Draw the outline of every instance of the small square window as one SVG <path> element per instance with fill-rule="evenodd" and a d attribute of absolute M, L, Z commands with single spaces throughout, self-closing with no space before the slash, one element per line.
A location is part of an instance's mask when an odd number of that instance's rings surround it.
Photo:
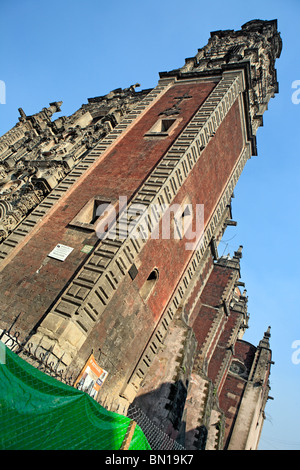
<path fill-rule="evenodd" d="M 168 136 L 173 130 L 176 126 L 179 121 L 180 120 L 169 118 L 160 118 L 145 135 L 148 136 Z"/>

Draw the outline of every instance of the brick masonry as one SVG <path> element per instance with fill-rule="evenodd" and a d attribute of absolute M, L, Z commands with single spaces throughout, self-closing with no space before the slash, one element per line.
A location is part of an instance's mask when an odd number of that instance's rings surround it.
<path fill-rule="evenodd" d="M 185 67 L 161 74 L 160 84 L 140 102 L 129 119 L 123 119 L 87 156 L 49 196 L 3 243 L 0 252 L 2 261 L 0 299 L 2 306 L 0 327 L 9 327 L 17 316 L 16 329 L 22 332 L 22 337 L 56 348 L 53 353 L 65 353 L 65 364 L 75 376 L 93 351 L 97 361 L 110 373 L 100 392 L 99 402 L 110 409 L 134 398 L 149 414 L 153 404 L 157 404 L 153 417 L 172 437 L 181 439 L 185 425 L 188 432 L 186 443 L 192 448 L 204 448 L 207 442 L 210 448 L 251 448 L 259 433 L 256 424 L 262 420 L 261 410 L 266 403 L 271 356 L 267 332 L 257 348 L 239 339 L 248 322 L 246 297 L 235 287 L 240 275 L 240 249 L 233 257 L 217 258 L 216 245 L 225 228 L 233 189 L 250 154 L 256 151 L 255 135 L 268 101 L 277 89 L 275 59 L 280 55 L 281 45 L 276 22 L 256 21 L 246 23 L 239 32 L 228 31 L 212 33 L 208 46 L 199 51 L 195 58 L 186 60 Z M 180 205 L 187 201 L 195 208 L 196 204 L 204 205 L 204 236 L 194 253 L 185 249 L 185 239 L 177 240 L 150 239 L 132 255 L 128 242 L 100 242 L 91 228 L 70 223 L 94 196 L 117 205 L 119 196 L 149 204 L 156 198 Z M 174 126 L 157 137 L 149 132 L 162 116 L 176 119 Z M 73 247 L 72 252 L 63 263 L 47 256 L 58 243 Z M 154 267 L 159 275 L 149 298 L 142 294 L 147 277 Z M 90 256 L 82 250 L 87 244 L 95 249 Z M 122 230 L 122 213 L 117 227 Z M 130 276 L 130 263 L 135 275 Z M 263 57 L 264 67 L 258 59 Z"/>
<path fill-rule="evenodd" d="M 39 229 L 27 237 L 27 241 L 2 271 L 1 298 L 3 305 L 3 319 L 8 327 L 16 315 L 21 311 L 18 326 L 26 336 L 40 322 L 86 259 L 86 255 L 80 251 L 84 245 L 97 245 L 95 233 L 68 226 L 83 206 L 95 195 L 115 202 L 121 194 L 130 200 L 141 184 L 192 117 L 216 84 L 212 82 L 205 83 L 179 84 L 169 89 L 121 139 L 99 161 L 88 174 L 75 183 L 70 194 L 57 203 L 53 211 L 45 217 Z M 118 289 L 118 295 L 114 296 L 80 350 L 72 368 L 80 369 L 92 350 L 96 351 L 101 363 L 110 373 L 103 390 L 103 395 L 113 394 L 129 376 L 164 309 L 176 287 L 191 256 L 190 252 L 184 249 L 185 240 L 151 240 L 146 243 L 136 262 L 139 271 L 134 281 L 127 275 Z M 244 141 L 241 126 L 240 104 L 237 100 L 231 108 L 175 198 L 174 203 L 181 203 L 188 196 L 193 207 L 197 204 L 204 204 L 205 225 L 209 221 L 220 197 L 225 188 L 242 151 Z M 179 96 L 189 96 L 180 103 L 180 121 L 172 134 L 162 139 L 145 136 L 164 110 L 172 108 Z M 147 302 L 142 301 L 139 292 L 153 267 L 159 270 L 159 278 L 154 291 Z M 63 263 L 46 256 L 58 242 L 73 247 L 73 251 Z M 86 289 L 82 286 L 76 293 L 77 299 L 85 299 Z M 204 317 L 201 329 L 202 336 L 212 326 L 209 320 L 205 328 Z M 195 323 L 194 327 L 199 342 L 201 338 Z M 172 259 L 172 267 L 166 263 L 165 259 Z M 14 297 L 10 296 L 12 285 L 15 293 Z M 211 315 L 212 322 L 216 313 L 213 309 Z M 212 269 L 211 260 L 206 270 Z M 203 280 L 209 271 L 204 271 Z"/>
<path fill-rule="evenodd" d="M 169 90 L 120 141 L 106 154 L 86 177 L 79 180 L 74 186 L 70 195 L 66 195 L 56 206 L 49 216 L 44 218 L 39 230 L 27 238 L 27 242 L 1 273 L 1 288 L 0 297 L 3 304 L 2 321 L 8 326 L 21 311 L 19 327 L 25 333 L 30 332 L 33 326 L 39 321 L 71 279 L 75 271 L 80 267 L 87 257 L 81 250 L 85 244 L 94 246 L 98 240 L 94 233 L 68 227 L 69 223 L 86 203 L 95 195 L 110 199 L 114 202 L 121 196 L 126 196 L 129 200 L 143 182 L 146 176 L 153 168 L 213 88 L 215 83 L 192 85 L 179 85 Z M 144 138 L 145 133 L 154 125 L 162 111 L 173 106 L 176 97 L 186 93 L 191 97 L 193 89 L 194 99 L 184 100 L 181 105 L 181 121 L 171 136 L 163 139 Z M 73 253 L 63 262 L 47 258 L 48 253 L 59 243 L 74 247 Z M 14 297 L 9 296 L 12 288 L 14 292 Z"/>

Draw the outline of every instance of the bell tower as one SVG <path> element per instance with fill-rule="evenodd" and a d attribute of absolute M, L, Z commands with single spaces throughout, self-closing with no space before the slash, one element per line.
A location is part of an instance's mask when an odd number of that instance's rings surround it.
<path fill-rule="evenodd" d="M 137 397 L 162 390 L 168 407 L 157 414 L 164 420 L 167 432 L 176 438 L 181 432 L 184 416 L 192 410 L 184 405 L 191 395 L 191 377 L 205 388 L 198 402 L 201 433 L 201 448 L 207 436 L 220 447 L 223 440 L 209 434 L 214 414 L 222 422 L 224 412 L 217 407 L 239 339 L 247 326 L 246 295 L 239 294 L 241 247 L 232 256 L 218 258 L 218 245 L 227 226 L 233 224 L 231 206 L 234 188 L 248 160 L 256 153 L 256 134 L 269 101 L 278 91 L 275 61 L 280 56 L 282 45 L 276 21 L 252 20 L 237 30 L 214 31 L 205 46 L 179 68 L 161 73 L 154 89 L 136 91 L 137 85 L 92 98 L 71 116 L 50 120 L 62 103 L 57 101 L 33 116 L 28 116 L 21 110 L 21 118 L 15 128 L 0 139 L 0 155 L 3 171 L 12 174 L 14 165 L 26 173 L 27 193 L 16 187 L 14 197 L 2 193 L 0 208 L 0 273 L 1 329 L 9 329 L 13 323 L 27 360 L 37 366 L 39 357 L 47 357 L 48 363 L 57 364 L 73 385 L 92 354 L 107 374 L 96 399 L 108 409 L 125 413 Z M 265 379 L 263 364 L 271 359 L 266 334 L 258 349 L 247 391 L 251 403 L 258 399 L 256 383 Z M 207 413 L 201 417 L 201 400 L 208 397 Z M 241 445 L 249 446 L 246 436 Z M 245 399 L 241 407 L 247 410 Z M 229 428 L 233 420 L 227 418 Z M 236 437 L 232 433 L 231 446 Z"/>

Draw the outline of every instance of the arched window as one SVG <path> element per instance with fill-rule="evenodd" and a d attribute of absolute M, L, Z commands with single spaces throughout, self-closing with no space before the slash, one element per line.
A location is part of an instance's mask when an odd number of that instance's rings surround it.
<path fill-rule="evenodd" d="M 159 271 L 155 268 L 156 269 L 152 270 L 144 284 L 140 290 L 140 294 L 144 301 L 147 300 L 153 290 L 156 283 L 159 277 Z"/>

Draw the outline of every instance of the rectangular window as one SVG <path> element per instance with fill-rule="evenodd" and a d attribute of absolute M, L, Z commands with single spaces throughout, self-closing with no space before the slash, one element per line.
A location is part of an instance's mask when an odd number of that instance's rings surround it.
<path fill-rule="evenodd" d="M 164 137 L 170 135 L 170 134 L 178 124 L 179 120 L 174 118 L 160 118 L 145 135 L 146 136 L 153 136 Z"/>
<path fill-rule="evenodd" d="M 111 204 L 110 200 L 96 196 L 88 201 L 75 217 L 68 225 L 83 228 L 91 230 L 94 230 L 97 220 L 105 213 L 106 209 Z"/>

